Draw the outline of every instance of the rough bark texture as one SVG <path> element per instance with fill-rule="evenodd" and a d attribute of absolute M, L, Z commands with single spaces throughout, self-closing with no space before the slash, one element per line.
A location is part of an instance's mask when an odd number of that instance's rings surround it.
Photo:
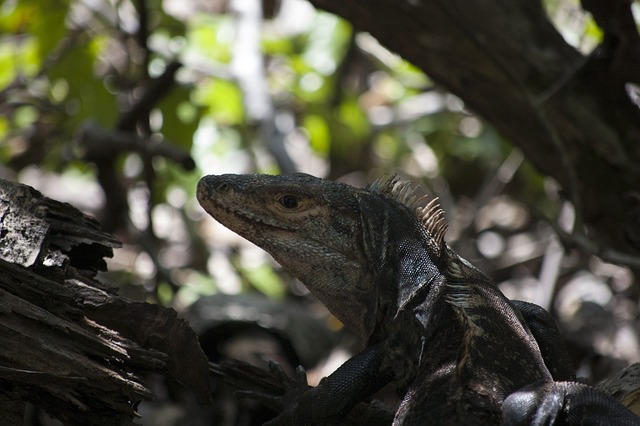
<path fill-rule="evenodd" d="M 636 415 L 640 416 L 640 363 L 636 363 L 631 365 L 605 381 L 599 385 L 599 388 L 611 395 L 633 411 Z"/>
<path fill-rule="evenodd" d="M 30 402 L 67 424 L 128 424 L 135 415 L 135 407 L 139 401 L 151 398 L 151 392 L 144 383 L 145 375 L 153 372 L 167 375 L 191 388 L 203 400 L 208 399 L 207 361 L 199 346 L 195 333 L 171 310 L 159 306 L 129 301 L 118 296 L 117 292 L 94 279 L 96 272 L 107 269 L 103 258 L 112 256 L 112 249 L 120 245 L 113 237 L 100 231 L 97 223 L 71 206 L 44 197 L 30 187 L 0 180 L 0 348 L 0 410 L 5 418 L 23 419 L 24 402 Z"/>
<path fill-rule="evenodd" d="M 484 117 L 525 153 L 526 157 L 541 171 L 557 180 L 576 207 L 579 221 L 584 223 L 597 242 L 624 251 L 638 251 L 640 246 L 640 109 L 631 100 L 625 87 L 628 82 L 640 83 L 640 42 L 631 13 L 630 0 L 601 1 L 583 0 L 583 6 L 592 13 L 605 33 L 604 42 L 587 58 L 567 44 L 551 23 L 539 1 L 523 0 L 506 1 L 486 0 L 472 2 L 457 0 L 358 1 L 310 0 L 315 6 L 337 14 L 352 22 L 356 29 L 369 32 L 389 48 L 422 69 L 432 78 L 463 99 L 468 106 Z"/>

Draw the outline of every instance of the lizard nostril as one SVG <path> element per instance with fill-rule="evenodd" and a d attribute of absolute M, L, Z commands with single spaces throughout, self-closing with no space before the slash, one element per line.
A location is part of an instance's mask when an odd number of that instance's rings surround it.
<path fill-rule="evenodd" d="M 230 185 L 226 182 L 221 182 L 216 186 L 216 190 L 219 192 L 228 192 L 230 189 Z"/>

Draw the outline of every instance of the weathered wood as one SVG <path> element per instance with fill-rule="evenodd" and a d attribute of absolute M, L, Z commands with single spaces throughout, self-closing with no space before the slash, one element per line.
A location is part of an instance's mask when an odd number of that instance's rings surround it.
<path fill-rule="evenodd" d="M 101 231 L 97 222 L 79 211 L 69 204 L 60 202 L 43 196 L 33 188 L 0 179 L 0 258 L 6 261 L 27 267 L 38 266 L 63 266 L 69 264 L 78 270 L 93 273 L 106 270 L 104 258 L 112 256 L 112 249 L 120 246 L 119 242 L 112 236 Z"/>
<path fill-rule="evenodd" d="M 621 402 L 628 408 L 640 417 L 640 363 L 636 363 L 629 366 L 597 386 L 602 390 L 608 393 Z"/>
<path fill-rule="evenodd" d="M 192 389 L 203 402 L 209 398 L 207 361 L 199 346 L 196 336 L 185 321 L 178 318 L 175 311 L 151 304 L 130 301 L 118 296 L 117 291 L 97 281 L 94 277 L 97 271 L 106 269 L 104 257 L 112 255 L 112 249 L 120 245 L 113 237 L 100 231 L 98 223 L 69 205 L 48 199 L 29 187 L 0 180 L 0 348 L 0 399 L 2 405 L 19 411 L 21 401 L 27 401 L 43 409 L 53 417 L 70 424 L 128 424 L 136 415 L 135 408 L 138 402 L 153 397 L 143 379 L 150 373 L 164 374 Z"/>

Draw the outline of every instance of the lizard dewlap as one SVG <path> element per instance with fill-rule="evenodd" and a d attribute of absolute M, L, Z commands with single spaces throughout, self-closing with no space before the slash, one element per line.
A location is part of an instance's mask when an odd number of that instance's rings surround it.
<path fill-rule="evenodd" d="M 612 397 L 591 387 L 576 382 L 562 339 L 549 314 L 537 305 L 507 299 L 489 279 L 450 249 L 443 238 L 447 227 L 442 210 L 433 201 L 424 206 L 412 196 L 410 185 L 395 178 L 377 181 L 363 189 L 302 174 L 280 175 L 211 175 L 200 179 L 196 195 L 203 208 L 220 223 L 269 252 L 284 268 L 300 279 L 332 313 L 366 342 L 365 348 L 314 388 L 300 387 L 281 397 L 282 412 L 271 424 L 326 424 L 340 422 L 353 407 L 390 382 L 404 395 L 399 409 L 392 415 L 394 425 L 573 425 L 640 425 L 640 420 Z M 275 398 L 260 394 L 254 398 Z"/>

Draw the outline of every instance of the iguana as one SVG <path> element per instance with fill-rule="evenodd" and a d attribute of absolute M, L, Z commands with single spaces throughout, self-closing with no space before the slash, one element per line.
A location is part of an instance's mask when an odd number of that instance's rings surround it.
<path fill-rule="evenodd" d="M 366 342 L 365 348 L 315 387 L 307 387 L 305 378 L 287 394 L 278 398 L 284 409 L 271 424 L 338 424 L 351 408 L 391 382 L 403 397 L 393 420 L 393 425 L 546 425 L 551 424 L 640 425 L 640 419 L 607 394 L 575 381 L 560 335 L 548 313 L 536 305 L 508 300 L 487 277 L 451 250 L 444 239 L 447 226 L 443 212 L 434 200 L 422 207 L 412 194 L 411 185 L 396 178 L 380 180 L 363 189 L 303 174 L 281 175 L 209 175 L 200 180 L 196 195 L 203 208 L 220 223 L 269 252 L 283 267 L 295 275 L 337 318 Z M 266 395 L 252 395 L 257 398 L 268 399 Z"/>

